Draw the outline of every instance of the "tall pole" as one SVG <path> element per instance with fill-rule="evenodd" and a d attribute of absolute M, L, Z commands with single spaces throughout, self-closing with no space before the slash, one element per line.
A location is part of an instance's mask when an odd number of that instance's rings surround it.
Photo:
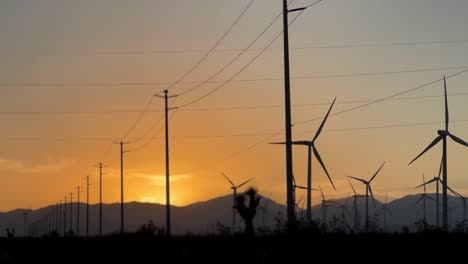
<path fill-rule="evenodd" d="M 86 179 L 87 181 L 87 194 L 86 211 L 86 235 L 88 238 L 89 234 L 89 177 L 88 175 Z"/>
<path fill-rule="evenodd" d="M 296 223 L 296 219 L 294 209 L 294 199 L 293 176 L 292 151 L 292 147 L 291 143 L 292 139 L 291 113 L 290 90 L 290 81 L 289 58 L 288 16 L 287 0 L 283 0 L 283 26 L 284 34 L 283 32 L 284 40 L 284 69 L 285 91 L 285 112 L 286 156 L 286 169 L 287 201 L 287 212 L 288 230 L 292 232 L 295 227 Z"/>
<path fill-rule="evenodd" d="M 166 159 L 166 222 L 167 236 L 170 237 L 171 235 L 171 226 L 170 203 L 170 169 L 169 164 L 170 166 L 169 159 L 169 138 L 168 111 L 176 108 L 169 108 L 168 103 L 168 99 L 171 98 L 178 96 L 176 95 L 168 96 L 168 90 L 164 90 L 164 95 L 163 97 L 158 95 L 156 95 L 157 97 L 164 98 L 165 102 L 165 137 Z"/>
<path fill-rule="evenodd" d="M 232 222 L 232 226 L 233 230 L 232 231 L 234 235 L 236 231 L 236 224 L 235 226 L 236 220 L 236 201 L 237 193 L 237 189 L 235 186 L 233 189 L 233 207 Z"/>
<path fill-rule="evenodd" d="M 438 228 L 440 227 L 439 222 L 440 215 L 439 212 L 440 203 L 439 202 L 439 182 L 440 178 L 438 178 L 438 180 L 436 182 L 436 227 Z"/>
<path fill-rule="evenodd" d="M 165 97 L 165 135 L 166 157 L 166 220 L 167 236 L 171 236 L 171 226 L 170 207 L 170 184 L 169 177 L 170 173 L 169 168 L 169 137 L 168 116 L 168 91 L 166 90 L 164 91 Z"/>
<path fill-rule="evenodd" d="M 55 212 L 56 214 L 55 227 L 55 231 L 57 234 L 58 236 L 59 232 L 59 212 L 60 210 L 59 203 L 56 204 L 56 208 Z"/>
<path fill-rule="evenodd" d="M 365 228 L 366 233 L 368 230 L 369 219 L 368 208 L 368 195 L 369 187 L 367 183 L 366 186 L 366 211 Z"/>
<path fill-rule="evenodd" d="M 448 209 L 447 196 L 447 185 L 448 187 L 447 178 L 447 141 L 445 135 L 443 138 L 443 178 L 442 187 L 443 195 L 442 199 L 443 205 L 443 212 L 442 221 L 443 229 L 446 233 L 448 230 L 448 214 L 447 207 Z"/>
<path fill-rule="evenodd" d="M 124 232 L 124 183 L 123 179 L 124 175 L 123 170 L 123 152 L 124 154 L 123 146 L 124 144 L 121 140 L 120 144 L 120 148 L 121 172 L 121 224 L 120 233 L 123 234 Z"/>
<path fill-rule="evenodd" d="M 73 194 L 71 191 L 70 196 L 70 217 L 69 230 L 70 234 L 72 234 L 73 228 L 72 224 L 74 223 L 72 222 L 73 216 Z"/>
<path fill-rule="evenodd" d="M 76 228 L 76 232 L 78 237 L 80 234 L 79 228 L 80 226 L 79 219 L 80 221 L 80 186 L 77 186 L 77 213 Z"/>
<path fill-rule="evenodd" d="M 312 147 L 310 146 L 308 146 L 308 163 L 307 182 L 307 220 L 309 225 L 313 224 L 312 223 L 312 213 L 311 206 L 312 200 L 311 196 L 312 188 L 312 179 L 311 175 L 312 167 Z"/>
<path fill-rule="evenodd" d="M 120 216 L 121 220 L 120 233 L 123 234 L 125 229 L 124 228 L 124 153 L 128 152 L 130 151 L 124 151 L 124 145 L 129 143 L 131 142 L 125 142 L 122 141 L 118 142 L 114 142 L 114 144 L 119 144 L 120 146 L 120 156 L 121 178 L 121 204 Z"/>
<path fill-rule="evenodd" d="M 63 233 L 64 237 L 66 235 L 67 219 L 67 196 L 65 196 L 64 199 L 64 216 L 63 220 L 64 218 L 63 225 Z"/>
<path fill-rule="evenodd" d="M 99 196 L 99 236 L 102 236 L 102 171 L 103 165 L 101 161 L 99 164 L 100 176 L 100 181 L 99 179 L 100 184 L 100 188 L 99 186 L 100 191 Z"/>

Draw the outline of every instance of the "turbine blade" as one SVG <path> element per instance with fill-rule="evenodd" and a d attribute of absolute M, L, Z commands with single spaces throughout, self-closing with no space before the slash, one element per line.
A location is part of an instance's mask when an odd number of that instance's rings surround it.
<path fill-rule="evenodd" d="M 384 162 L 372 177 L 369 181 L 369 183 L 372 182 L 372 181 L 377 175 L 385 164 L 387 162 Z"/>
<path fill-rule="evenodd" d="M 286 142 L 270 142 L 272 143 L 268 143 L 271 144 L 286 144 Z"/>
<path fill-rule="evenodd" d="M 239 188 L 251 181 L 256 177 L 253 177 L 243 183 L 237 186 L 237 188 Z"/>
<path fill-rule="evenodd" d="M 449 132 L 449 137 L 456 142 L 467 147 L 468 147 L 468 143 L 454 135 L 450 133 Z"/>
<path fill-rule="evenodd" d="M 424 174 L 422 175 L 423 179 L 423 181 L 424 187 L 423 185 L 424 189 L 423 187 L 424 191 L 424 194 L 426 194 L 426 187 L 425 182 L 426 184 Z"/>
<path fill-rule="evenodd" d="M 372 189 L 370 183 L 368 185 L 369 191 L 371 195 L 373 202 L 375 208 L 376 208 L 376 204 L 373 194 Z"/>
<path fill-rule="evenodd" d="M 299 189 L 307 190 L 307 187 L 296 185 L 294 186 Z"/>
<path fill-rule="evenodd" d="M 323 128 L 333 107 L 336 100 L 336 96 L 332 103 L 327 113 L 322 122 L 313 139 L 312 138 L 312 142 L 316 142 L 315 141 L 319 136 L 320 135 Z"/>
<path fill-rule="evenodd" d="M 455 191 L 447 185 L 447 187 L 455 196 L 460 197 L 462 196 L 457 192 Z"/>
<path fill-rule="evenodd" d="M 445 103 L 445 117 L 446 131 L 448 131 L 449 123 L 449 116 L 448 103 L 447 94 L 446 79 L 444 74 L 444 87 Z"/>
<path fill-rule="evenodd" d="M 350 195 L 349 191 L 348 194 L 348 195 L 344 205 L 346 207 L 348 203 Z"/>
<path fill-rule="evenodd" d="M 315 147 L 314 145 L 312 148 L 315 156 L 319 162 L 321 166 L 325 172 L 328 178 L 334 189 L 335 191 L 336 189 L 336 188 L 325 166 L 319 153 Z"/>
<path fill-rule="evenodd" d="M 435 199 L 427 195 L 426 194 L 426 198 L 428 198 L 430 200 L 435 201 Z"/>
<path fill-rule="evenodd" d="M 429 184 L 433 182 L 437 181 L 437 178 L 434 178 L 429 181 L 415 187 L 414 189 L 416 189 Z"/>
<path fill-rule="evenodd" d="M 365 180 L 351 176 L 346 176 L 349 178 L 354 179 L 360 181 L 365 184 L 367 183 Z"/>
<path fill-rule="evenodd" d="M 439 170 L 438 178 L 440 179 L 441 173 L 442 173 L 443 161 L 443 156 L 442 156 Z"/>
<path fill-rule="evenodd" d="M 350 184 L 353 191 L 356 196 L 357 194 L 355 190 L 354 187 L 349 179 L 348 180 L 349 184 Z"/>
<path fill-rule="evenodd" d="M 323 199 L 324 201 L 325 199 L 325 197 L 322 189 L 320 185 L 319 186 L 319 190 L 320 188 L 321 195 Z"/>
<path fill-rule="evenodd" d="M 416 204 L 418 204 L 424 197 L 422 194 L 418 200 L 417 200 Z"/>
<path fill-rule="evenodd" d="M 235 184 L 226 176 L 227 175 L 222 172 L 220 172 L 229 182 L 232 186 L 233 187 L 235 187 Z"/>
<path fill-rule="evenodd" d="M 439 136 L 437 137 L 430 143 L 428 147 L 427 147 L 415 158 L 407 165 L 409 165 L 413 163 L 415 161 L 421 156 L 435 145 L 441 140 L 442 140 L 443 136 Z"/>
<path fill-rule="evenodd" d="M 385 207 L 386 212 L 387 211 L 391 214 L 392 214 L 391 210 L 387 207 Z"/>

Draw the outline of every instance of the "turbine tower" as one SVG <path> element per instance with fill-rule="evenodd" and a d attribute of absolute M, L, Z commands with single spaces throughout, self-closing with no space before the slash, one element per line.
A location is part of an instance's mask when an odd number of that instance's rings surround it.
<path fill-rule="evenodd" d="M 254 179 L 254 177 L 236 186 L 222 171 L 221 173 L 231 185 L 231 189 L 233 190 L 233 206 L 232 225 L 232 231 L 234 235 L 235 233 L 235 228 L 236 204 L 237 189 L 243 186 L 249 182 Z"/>
<path fill-rule="evenodd" d="M 388 207 L 388 193 L 386 193 L 386 197 L 385 202 L 382 206 L 383 214 L 383 230 L 385 233 L 386 229 L 386 214 L 387 212 L 391 214 L 392 214 L 390 209 Z"/>
<path fill-rule="evenodd" d="M 422 219 L 424 227 L 427 223 L 426 218 L 426 198 L 430 199 L 431 200 L 435 201 L 432 197 L 428 196 L 426 192 L 426 184 L 424 174 L 423 175 L 423 184 L 419 186 L 423 186 L 424 187 L 424 191 L 421 195 L 419 199 L 417 200 L 416 204 L 418 204 L 422 199 L 423 203 L 423 217 Z"/>
<path fill-rule="evenodd" d="M 315 145 L 315 142 L 320 135 L 324 126 L 333 107 L 336 100 L 336 96 L 330 107 L 316 133 L 314 137 L 309 141 L 305 140 L 301 141 L 292 141 L 291 144 L 296 145 L 306 146 L 308 149 L 308 160 L 307 183 L 307 220 L 310 225 L 312 221 L 312 198 L 311 194 L 312 188 L 312 151 L 316 158 L 319 163 L 328 177 L 330 182 L 335 190 L 336 190 L 335 186 L 327 170 L 317 149 Z M 272 144 L 280 144 L 284 145 L 287 142 L 273 142 Z"/>
<path fill-rule="evenodd" d="M 445 130 L 437 130 L 438 135 L 420 154 L 409 163 L 409 165 L 415 161 L 430 149 L 434 146 L 441 141 L 443 142 L 442 169 L 443 174 L 442 185 L 442 208 L 443 206 L 442 215 L 442 221 L 443 229 L 446 233 L 448 230 L 448 212 L 447 187 L 448 183 L 447 174 L 447 136 L 457 143 L 462 145 L 468 147 L 468 143 L 454 135 L 449 132 L 449 114 L 448 107 L 447 92 L 445 75 L 443 79 L 444 83 L 445 111 Z"/>
<path fill-rule="evenodd" d="M 370 192 L 374 205 L 374 207 L 376 207 L 375 200 L 373 196 L 373 194 L 370 183 L 374 180 L 377 175 L 385 164 L 385 162 L 384 162 L 371 178 L 371 179 L 367 181 L 363 179 L 350 176 L 347 176 L 347 177 L 361 182 L 366 185 L 366 196 L 365 194 L 366 202 L 366 210 L 365 229 L 366 233 L 368 231 L 369 223 L 369 215 L 368 200 L 369 194 Z"/>
<path fill-rule="evenodd" d="M 348 181 L 352 189 L 354 194 L 353 196 L 354 200 L 353 203 L 354 215 L 354 229 L 356 233 L 359 229 L 359 210 L 357 202 L 358 197 L 359 198 L 364 198 L 367 196 L 358 194 L 354 188 L 354 187 L 349 179 L 348 180 Z"/>

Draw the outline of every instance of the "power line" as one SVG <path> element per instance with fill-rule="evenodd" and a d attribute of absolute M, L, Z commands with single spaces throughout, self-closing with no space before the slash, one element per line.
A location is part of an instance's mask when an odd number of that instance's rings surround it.
<path fill-rule="evenodd" d="M 209 77 L 209 78 L 195 86 L 188 89 L 178 94 L 183 95 L 191 92 L 197 89 L 210 81 L 216 77 L 224 71 L 229 67 L 243 55 L 251 46 L 259 40 L 278 19 L 282 15 L 282 11 L 267 25 L 268 26 L 262 30 L 256 37 L 255 39 L 248 44 L 246 48 L 245 48 L 239 53 L 231 60 L 219 70 Z M 289 2 L 292 3 L 293 1 Z"/>
<path fill-rule="evenodd" d="M 116 83 L 0 83 L 0 87 L 111 87 L 134 86 L 164 86 L 172 84 L 170 82 L 138 82 L 120 83 L 114 82 Z M 454 66 L 452 67 L 442 67 L 419 69 L 400 70 L 390 71 L 368 72 L 341 74 L 316 75 L 291 77 L 291 79 L 297 80 L 308 79 L 319 79 L 334 78 L 355 77 L 363 76 L 386 75 L 424 72 L 448 70 L 466 69 L 468 66 Z M 231 83 L 242 82 L 250 82 L 273 81 L 282 81 L 282 78 L 270 77 L 272 78 L 264 78 L 242 79 L 230 80 Z M 180 84 L 198 84 L 205 81 L 187 81 L 185 82 L 180 82 Z M 229 80 L 211 80 L 205 83 L 223 83 L 229 81 Z"/>
<path fill-rule="evenodd" d="M 139 112 L 136 110 L 115 110 L 111 111 L 59 111 L 55 112 L 51 111 L 8 111 L 0 112 L 0 115 L 82 115 L 103 114 L 132 113 Z M 200 108 L 194 108 L 180 109 L 177 111 L 184 112 L 207 111 L 254 110 L 271 109 L 283 107 L 281 105 L 253 105 L 249 106 L 216 107 Z M 425 96 L 418 96 L 394 98 L 387 100 L 390 101 L 410 100 L 421 99 L 430 99 L 442 97 L 445 95 L 429 95 Z M 318 103 L 297 104 L 291 105 L 296 108 L 299 107 L 322 106 L 329 106 L 331 102 L 316 102 Z M 372 102 L 376 101 L 378 99 L 370 99 L 366 100 L 354 100 L 337 102 L 334 104 L 352 104 Z M 464 96 L 468 95 L 468 92 L 464 93 L 460 93 L 446 94 L 450 97 L 459 96 Z M 148 132 L 146 132 L 141 136 L 131 140 L 138 141 L 142 138 L 146 137 Z M 150 131 L 161 121 L 162 117 L 161 117 L 151 126 Z M 147 111 L 150 112 L 162 112 L 162 110 Z"/>
<path fill-rule="evenodd" d="M 398 93 L 393 95 L 389 96 L 370 102 L 354 107 L 344 110 L 330 114 L 330 116 L 333 116 L 341 114 L 359 109 L 368 106 L 391 99 L 410 92 L 420 89 L 438 82 L 443 80 L 445 78 L 441 78 L 434 81 L 429 82 L 424 84 Z M 298 125 L 317 120 L 322 118 L 316 118 L 307 120 L 295 123 L 294 125 Z M 468 72 L 468 69 L 447 76 L 446 79 Z"/>
<path fill-rule="evenodd" d="M 172 87 L 176 85 L 183 80 L 189 75 L 205 61 L 208 56 L 212 53 L 225 38 L 231 31 L 244 15 L 253 3 L 256 0 L 251 0 L 249 3 L 237 18 L 224 33 L 205 55 L 198 60 L 190 69 L 177 80 L 166 89 L 171 89 Z"/>
<path fill-rule="evenodd" d="M 142 55 L 178 54 L 205 53 L 210 50 L 202 49 L 194 49 L 188 50 L 164 50 L 130 51 L 98 51 L 89 53 L 77 54 L 58 54 L 36 53 L 8 53 L 6 52 L 0 53 L 0 56 L 7 57 L 43 57 L 86 56 L 116 56 L 120 55 L 125 56 Z M 451 40 L 449 41 L 430 41 L 408 42 L 377 43 L 369 43 L 338 45 L 305 46 L 291 47 L 290 50 L 324 49 L 338 49 L 357 48 L 388 47 L 417 46 L 438 45 L 467 43 L 467 40 Z M 212 53 L 222 53 L 237 52 L 244 49 L 217 49 L 212 51 Z M 262 50 L 259 48 L 252 48 L 247 51 L 257 51 Z M 281 50 L 279 49 L 273 48 L 267 50 Z"/>
<path fill-rule="evenodd" d="M 248 67 L 266 51 L 283 33 L 283 31 L 281 31 L 281 33 L 276 36 L 268 45 L 251 60 L 242 68 L 228 79 L 228 80 L 220 85 L 209 92 L 198 98 L 189 102 L 178 106 L 178 108 L 182 108 L 191 105 L 200 101 L 209 96 L 226 85 L 232 80 L 245 70 Z M 299 16 L 303 13 L 303 10 L 296 15 L 296 17 L 289 23 L 288 27 L 289 26 L 294 23 Z"/>

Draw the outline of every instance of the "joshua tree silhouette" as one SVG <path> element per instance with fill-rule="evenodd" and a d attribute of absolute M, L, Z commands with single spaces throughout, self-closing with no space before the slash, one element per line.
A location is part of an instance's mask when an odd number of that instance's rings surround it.
<path fill-rule="evenodd" d="M 245 222 L 245 228 L 244 233 L 247 235 L 254 235 L 254 231 L 253 220 L 256 214 L 256 210 L 258 206 L 261 198 L 257 196 L 258 191 L 252 187 L 251 187 L 244 193 L 236 196 L 236 202 L 235 206 L 239 214 Z M 249 198 L 249 205 L 248 208 L 245 204 L 246 198 Z"/>

